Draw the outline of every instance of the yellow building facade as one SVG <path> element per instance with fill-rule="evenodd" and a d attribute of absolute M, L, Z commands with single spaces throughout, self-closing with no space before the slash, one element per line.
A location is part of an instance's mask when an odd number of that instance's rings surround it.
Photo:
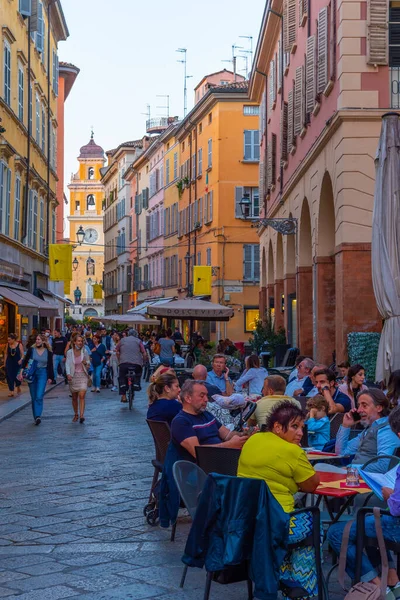
<path fill-rule="evenodd" d="M 104 236 L 103 229 L 104 207 L 104 187 L 100 180 L 101 176 L 100 169 L 105 165 L 104 150 L 94 142 L 93 132 L 89 143 L 81 148 L 78 159 L 79 165 L 79 170 L 72 178 L 68 187 L 70 191 L 70 214 L 68 218 L 70 225 L 70 242 L 75 245 L 72 255 L 73 263 L 72 279 L 68 297 L 75 304 L 70 310 L 70 315 L 80 321 L 85 317 L 94 317 L 104 315 L 104 298 L 94 298 L 94 284 L 102 284 L 104 265 Z M 81 226 L 85 233 L 84 242 L 80 245 L 76 245 L 78 241 L 77 232 Z"/>
<path fill-rule="evenodd" d="M 0 115 L 1 119 L 0 140 L 0 280 L 1 289 L 0 318 L 0 344 L 8 332 L 15 331 L 24 342 L 30 328 L 61 324 L 62 314 L 57 310 L 47 311 L 19 301 L 5 290 L 6 286 L 40 297 L 43 289 L 51 297 L 48 266 L 48 245 L 54 241 L 56 229 L 57 133 L 58 62 L 57 47 L 59 42 L 67 39 L 69 34 L 62 9 L 61 2 L 57 0 L 50 5 L 47 1 L 26 2 L 17 1 L 1 1 L 0 78 Z"/>

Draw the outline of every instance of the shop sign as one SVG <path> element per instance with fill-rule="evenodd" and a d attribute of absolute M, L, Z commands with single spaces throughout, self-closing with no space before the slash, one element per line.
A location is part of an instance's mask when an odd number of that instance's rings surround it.
<path fill-rule="evenodd" d="M 227 285 L 225 286 L 224 287 L 224 292 L 227 293 L 243 293 L 243 286 L 241 285 Z"/>

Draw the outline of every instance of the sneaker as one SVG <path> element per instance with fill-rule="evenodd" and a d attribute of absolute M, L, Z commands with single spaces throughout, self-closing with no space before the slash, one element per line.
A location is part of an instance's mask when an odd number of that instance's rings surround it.
<path fill-rule="evenodd" d="M 396 596 L 394 594 L 394 590 L 389 587 L 387 587 L 386 593 L 385 597 L 384 595 L 385 600 L 395 600 Z"/>
<path fill-rule="evenodd" d="M 91 391 L 92 392 L 96 392 L 96 388 L 92 388 Z"/>
<path fill-rule="evenodd" d="M 35 420 L 35 424 L 36 426 L 40 425 L 41 421 L 41 418 L 39 417 L 38 416 Z"/>
<path fill-rule="evenodd" d="M 391 591 L 393 595 L 394 598 L 396 599 L 400 598 L 400 581 L 399 583 L 395 585 L 397 586 L 391 587 Z"/>
<path fill-rule="evenodd" d="M 113 386 L 111 389 L 112 392 L 115 392 L 119 389 L 115 386 Z"/>
<path fill-rule="evenodd" d="M 100 389 L 98 387 L 96 390 L 97 393 L 100 393 Z M 93 391 L 93 390 L 92 389 L 92 391 Z"/>

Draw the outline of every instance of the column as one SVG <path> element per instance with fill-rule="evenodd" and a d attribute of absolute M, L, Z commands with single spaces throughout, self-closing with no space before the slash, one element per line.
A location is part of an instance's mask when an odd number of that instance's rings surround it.
<path fill-rule="evenodd" d="M 312 266 L 299 267 L 297 273 L 297 292 L 298 336 L 298 346 L 302 355 L 313 356 L 313 315 L 312 274 Z"/>
<path fill-rule="evenodd" d="M 283 291 L 285 299 L 284 326 L 287 334 L 287 339 L 291 338 L 290 334 L 289 315 L 290 306 L 289 295 L 296 293 L 296 278 L 295 273 L 291 275 L 285 275 L 284 282 Z"/>
<path fill-rule="evenodd" d="M 267 307 L 267 288 L 265 287 L 261 287 L 259 291 L 259 303 L 260 319 L 263 320 L 265 319 L 265 315 Z"/>
<path fill-rule="evenodd" d="M 362 331 L 367 332 L 380 332 L 382 328 L 382 321 L 376 305 L 372 282 L 371 263 L 371 243 L 344 243 L 336 248 L 335 262 L 336 278 L 336 357 L 337 363 L 347 358 L 347 333 L 352 332 Z"/>
<path fill-rule="evenodd" d="M 282 311 L 282 296 L 284 289 L 283 279 L 279 279 L 275 281 L 274 288 L 274 294 L 275 316 L 275 331 L 278 331 L 279 327 L 284 327 L 284 314 Z"/>
<path fill-rule="evenodd" d="M 314 358 L 320 363 L 329 366 L 333 361 L 333 353 L 335 349 L 335 341 L 336 319 L 335 307 L 336 303 L 335 284 L 335 260 L 333 256 L 326 257 L 317 257 L 314 264 L 315 274 L 314 306 L 315 310 L 314 333 Z"/>

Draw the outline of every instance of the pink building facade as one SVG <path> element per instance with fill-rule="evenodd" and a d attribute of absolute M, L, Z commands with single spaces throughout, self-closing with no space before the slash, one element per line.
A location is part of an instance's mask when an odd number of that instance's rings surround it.
<path fill-rule="evenodd" d="M 256 51 L 250 86 L 251 99 L 260 102 L 260 204 L 265 218 L 278 220 L 272 225 L 264 222 L 260 229 L 261 284 L 260 308 L 263 315 L 267 309 L 273 309 L 276 326 L 285 326 L 289 343 L 329 365 L 335 351 L 338 361 L 346 358 L 348 333 L 352 331 L 379 331 L 381 325 L 372 289 L 370 246 L 375 175 L 374 162 L 383 114 L 389 109 L 398 107 L 398 80 L 397 53 L 389 44 L 389 28 L 400 26 L 400 12 L 395 3 L 376 0 L 269 0 L 266 6 Z M 289 236 L 283 227 L 291 227 Z"/>

